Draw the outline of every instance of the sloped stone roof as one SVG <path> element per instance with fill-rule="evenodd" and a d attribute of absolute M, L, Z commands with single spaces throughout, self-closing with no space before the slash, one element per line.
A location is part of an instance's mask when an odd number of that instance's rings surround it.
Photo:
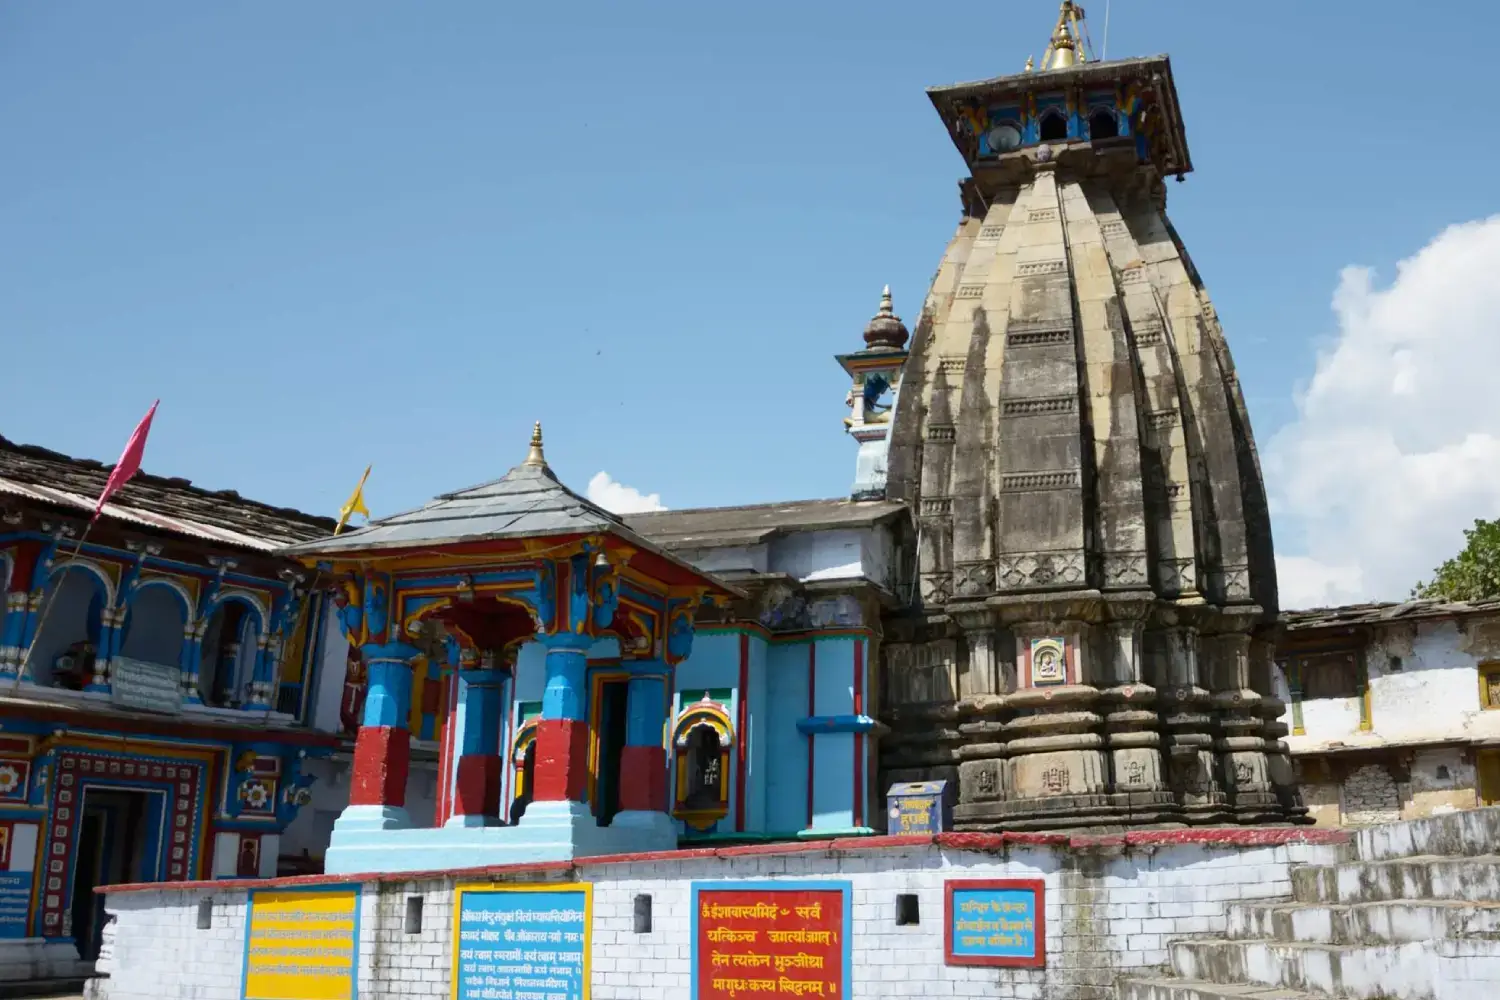
<path fill-rule="evenodd" d="M 156 476 L 142 471 L 125 484 L 104 508 L 103 518 L 215 543 L 267 552 L 285 545 L 326 535 L 334 529 L 336 520 L 244 498 L 233 490 L 212 491 L 192 484 L 188 479 Z M 0 436 L 0 503 L 10 496 L 80 513 L 91 513 L 113 467 L 95 460 L 72 457 L 37 446 L 16 444 Z"/>

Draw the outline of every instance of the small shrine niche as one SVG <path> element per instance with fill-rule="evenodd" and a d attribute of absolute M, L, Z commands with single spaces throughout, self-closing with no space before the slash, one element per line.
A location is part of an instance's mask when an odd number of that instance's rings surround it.
<path fill-rule="evenodd" d="M 727 706 L 705 693 L 702 700 L 685 709 L 679 716 L 672 740 L 676 776 L 673 815 L 695 831 L 707 831 L 727 816 L 729 809 L 729 776 L 733 730 Z"/>

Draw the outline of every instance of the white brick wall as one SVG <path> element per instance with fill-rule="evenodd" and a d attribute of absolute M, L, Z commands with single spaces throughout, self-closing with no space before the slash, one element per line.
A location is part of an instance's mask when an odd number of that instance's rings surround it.
<path fill-rule="evenodd" d="M 1340 855 L 1338 847 L 1292 844 L 1241 849 L 1190 845 L 1078 849 L 1014 846 L 993 853 L 929 846 L 840 853 L 830 851 L 582 865 L 575 870 L 515 881 L 590 881 L 594 887 L 591 963 L 593 1000 L 687 1000 L 691 995 L 691 883 L 695 880 L 772 879 L 837 879 L 851 882 L 854 936 L 848 986 L 854 1000 L 908 997 L 985 997 L 1021 1000 L 1105 1000 L 1119 971 L 1167 964 L 1166 943 L 1176 937 L 1225 931 L 1230 902 L 1291 895 L 1289 868 L 1296 863 L 1331 863 Z M 246 896 L 242 890 L 205 888 L 112 894 L 108 909 L 117 916 L 112 979 L 96 984 L 94 995 L 111 1000 L 160 1000 L 165 996 L 239 1000 Z M 447 997 L 451 980 L 452 879 L 405 882 L 366 883 L 362 903 L 361 998 Z M 1022 970 L 946 966 L 943 957 L 944 881 L 951 878 L 1042 878 L 1046 885 L 1046 969 Z M 653 896 L 653 927 L 647 935 L 633 932 L 633 899 L 642 892 Z M 920 924 L 896 926 L 895 897 L 902 892 L 919 895 Z M 423 896 L 423 931 L 407 935 L 403 926 L 408 895 Z M 212 930 L 196 930 L 197 901 L 210 895 L 215 900 Z"/>

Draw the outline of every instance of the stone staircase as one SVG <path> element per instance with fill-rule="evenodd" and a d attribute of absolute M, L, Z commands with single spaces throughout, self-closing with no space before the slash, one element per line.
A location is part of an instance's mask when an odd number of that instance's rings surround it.
<path fill-rule="evenodd" d="M 1126 976 L 1116 986 L 1120 1000 L 1310 1000 L 1336 996 L 1364 1000 L 1500 1000 L 1500 809 L 1494 807 L 1358 831 L 1347 862 L 1292 870 L 1293 899 L 1231 905 L 1223 935 L 1170 941 L 1170 973 Z"/>

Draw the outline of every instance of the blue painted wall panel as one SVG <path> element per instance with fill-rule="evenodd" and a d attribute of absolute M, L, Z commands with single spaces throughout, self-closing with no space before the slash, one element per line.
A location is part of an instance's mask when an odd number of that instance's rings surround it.
<path fill-rule="evenodd" d="M 852 800 L 852 762 L 853 736 L 849 734 L 825 734 L 814 737 L 816 744 L 814 760 L 814 829 L 844 830 L 853 826 Z"/>
<path fill-rule="evenodd" d="M 850 715 L 853 710 L 853 669 L 855 640 L 849 637 L 818 640 L 817 645 L 816 671 L 817 689 L 814 704 L 814 714 L 818 716 Z"/>
<path fill-rule="evenodd" d="M 767 700 L 766 741 L 769 751 L 763 773 L 766 802 L 766 832 L 781 834 L 792 833 L 806 828 L 807 761 L 808 739 L 797 731 L 796 722 L 806 716 L 808 691 L 808 643 L 783 643 L 770 646 L 767 653 Z"/>
<path fill-rule="evenodd" d="M 747 787 L 745 801 L 746 813 L 745 832 L 766 833 L 766 799 L 767 791 L 765 777 L 770 758 L 775 754 L 775 748 L 767 741 L 768 727 L 775 710 L 768 702 L 769 692 L 767 642 L 763 637 L 752 635 L 748 638 L 749 696 L 748 700 L 749 716 Z"/>

